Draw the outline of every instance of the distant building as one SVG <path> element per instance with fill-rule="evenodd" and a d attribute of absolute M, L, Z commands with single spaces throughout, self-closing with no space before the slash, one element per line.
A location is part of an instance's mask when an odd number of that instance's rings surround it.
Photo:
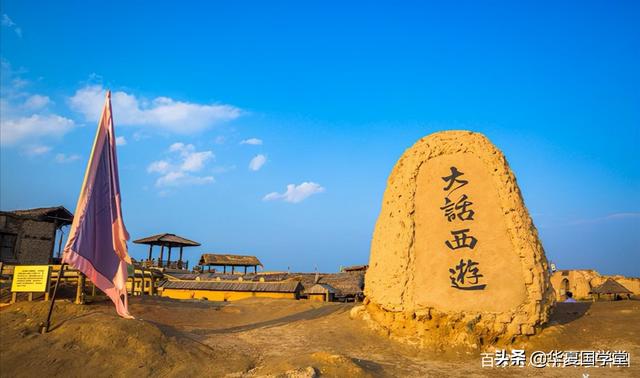
<path fill-rule="evenodd" d="M 612 299 L 621 298 L 625 297 L 630 299 L 633 292 L 628 289 L 613 279 L 608 278 L 604 283 L 593 289 L 591 293 L 597 295 L 598 299 L 602 295 L 610 295 Z"/>
<path fill-rule="evenodd" d="M 331 285 L 318 283 L 305 291 L 309 300 L 317 301 L 330 302 L 334 301 L 334 296 L 336 291 Z"/>
<path fill-rule="evenodd" d="M 63 207 L 40 208 L 10 211 L 0 211 L 0 262 L 7 264 L 46 264 L 53 263 L 56 246 L 56 241 L 58 238 L 58 255 L 61 251 L 62 243 L 62 235 L 61 228 L 72 223 L 73 214 Z"/>
<path fill-rule="evenodd" d="M 178 269 L 180 270 L 189 268 L 189 262 L 183 260 L 183 247 L 191 247 L 200 246 L 200 243 L 182 237 L 171 233 L 162 233 L 133 241 L 132 243 L 149 245 L 148 259 L 140 262 L 141 265 L 145 267 L 153 267 L 173 269 Z M 177 248 L 179 252 L 179 256 L 177 260 L 172 261 L 171 256 L 172 248 Z M 153 246 L 160 246 L 160 253 L 157 260 L 153 258 Z M 168 250 L 168 255 L 166 261 L 164 258 L 164 251 L 166 247 Z"/>
<path fill-rule="evenodd" d="M 610 278 L 616 281 L 632 292 L 636 296 L 640 295 L 640 278 L 636 277 L 627 277 L 619 275 L 602 275 L 594 270 L 557 270 L 551 276 L 551 283 L 554 289 L 556 296 L 556 300 L 561 301 L 566 300 L 566 292 L 571 291 L 574 299 L 592 299 L 591 293 L 594 289 L 601 285 Z"/>
<path fill-rule="evenodd" d="M 248 255 L 215 254 L 203 254 L 200 259 L 199 264 L 203 273 L 206 267 L 210 272 L 211 267 L 218 268 L 222 267 L 224 275 L 227 273 L 227 267 L 231 268 L 231 274 L 236 274 L 236 268 L 243 268 L 243 273 L 247 275 L 247 268 L 253 268 L 255 275 L 258 266 L 263 267 L 263 265 L 257 257 Z"/>
<path fill-rule="evenodd" d="M 333 301 L 353 302 L 352 301 L 358 302 L 364 300 L 364 278 L 365 272 L 361 270 L 357 271 L 336 273 L 298 273 L 286 274 L 281 277 L 274 277 L 264 276 L 269 280 L 275 280 L 298 281 L 302 284 L 304 289 L 302 295 L 307 296 L 309 290 L 317 284 L 327 284 L 335 291 L 331 296 Z"/>
<path fill-rule="evenodd" d="M 249 298 L 269 298 L 292 299 L 298 299 L 303 286 L 298 282 L 248 282 L 238 281 L 234 282 L 208 281 L 167 281 L 162 284 L 161 289 L 162 296 L 177 299 L 192 299 L 216 301 L 231 301 Z"/>
<path fill-rule="evenodd" d="M 354 266 L 349 266 L 342 268 L 342 271 L 345 272 L 366 272 L 368 268 L 368 265 L 352 265 Z"/>

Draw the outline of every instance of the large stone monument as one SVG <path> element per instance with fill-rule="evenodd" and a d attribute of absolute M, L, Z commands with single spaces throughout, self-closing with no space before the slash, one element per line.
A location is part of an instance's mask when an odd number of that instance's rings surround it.
<path fill-rule="evenodd" d="M 392 337 L 425 346 L 465 345 L 475 347 L 510 343 L 522 336 L 535 334 L 547 320 L 554 301 L 545 254 L 514 177 L 503 154 L 483 135 L 466 131 L 447 131 L 434 134 L 422 139 L 404 153 L 390 175 L 372 241 L 369 269 L 365 281 L 365 306 L 354 309 L 352 314 L 363 318 Z"/>

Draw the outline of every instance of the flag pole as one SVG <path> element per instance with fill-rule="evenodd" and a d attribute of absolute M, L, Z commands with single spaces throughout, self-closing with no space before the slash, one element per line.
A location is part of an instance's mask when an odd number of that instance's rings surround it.
<path fill-rule="evenodd" d="M 57 292 L 60 281 L 63 274 L 66 263 L 62 263 L 59 271 L 57 277 L 53 292 L 49 309 L 46 321 L 46 323 L 40 323 L 40 334 L 44 334 L 49 332 L 50 321 L 54 307 Z"/>
<path fill-rule="evenodd" d="M 63 274 L 65 268 L 67 264 L 63 258 L 59 273 L 58 274 L 51 300 L 51 302 L 46 321 L 40 323 L 40 333 L 44 334 L 49 332 L 50 325 L 50 321 L 53 311 L 60 280 Z M 101 121 L 99 121 L 93 143 L 88 165 L 86 169 L 81 188 L 84 188 L 88 178 L 91 166 L 92 159 L 95 151 L 97 142 L 99 137 L 99 133 L 101 126 Z M 105 108 L 104 107 L 101 113 L 100 120 L 104 117 Z M 110 98 L 110 92 L 108 89 L 107 94 L 107 98 Z M 79 208 L 80 198 L 76 207 L 76 211 Z M 80 280 L 80 271 L 77 279 Z M 80 195 L 82 196 L 82 192 Z M 66 246 L 65 249 L 66 252 Z"/>

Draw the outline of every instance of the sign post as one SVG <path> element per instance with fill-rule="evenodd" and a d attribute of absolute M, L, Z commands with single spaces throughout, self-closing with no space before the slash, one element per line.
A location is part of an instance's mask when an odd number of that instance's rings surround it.
<path fill-rule="evenodd" d="M 12 294 L 12 302 L 15 302 L 17 298 L 17 293 L 22 292 L 29 293 L 29 300 L 32 300 L 34 291 L 36 293 L 48 292 L 49 274 L 49 265 L 19 265 L 14 268 L 11 290 Z"/>

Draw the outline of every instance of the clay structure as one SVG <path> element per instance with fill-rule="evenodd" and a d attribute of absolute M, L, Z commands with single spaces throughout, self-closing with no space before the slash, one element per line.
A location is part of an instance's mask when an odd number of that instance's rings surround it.
<path fill-rule="evenodd" d="M 434 134 L 422 139 L 404 153 L 390 175 L 372 241 L 369 270 L 366 275 L 364 307 L 354 309 L 354 315 L 364 318 L 393 337 L 421 345 L 464 345 L 476 347 L 514 342 L 519 336 L 534 335 L 547 320 L 554 301 L 545 254 L 514 177 L 503 154 L 483 135 L 466 131 L 448 131 Z"/>

